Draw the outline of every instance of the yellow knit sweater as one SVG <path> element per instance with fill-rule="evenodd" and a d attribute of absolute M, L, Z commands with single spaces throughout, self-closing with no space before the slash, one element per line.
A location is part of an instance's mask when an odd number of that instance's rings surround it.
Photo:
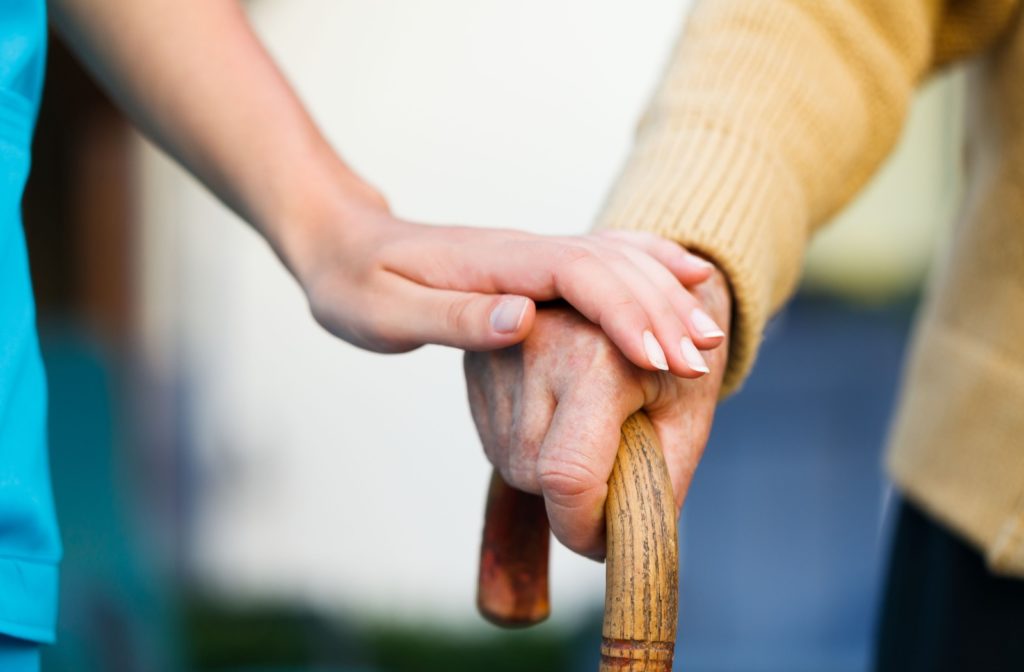
<path fill-rule="evenodd" d="M 895 145 L 914 87 L 938 66 L 974 56 L 968 155 L 968 194 L 949 258 L 936 275 L 918 329 L 886 465 L 901 491 L 985 551 L 992 569 L 1024 577 L 1024 12 L 1011 0 L 705 0 L 690 17 L 661 84 L 640 125 L 636 145 L 608 201 L 599 226 L 656 231 L 714 259 L 730 279 L 736 304 L 726 389 L 735 389 L 751 367 L 766 320 L 794 291 L 808 238 L 860 189 Z"/>

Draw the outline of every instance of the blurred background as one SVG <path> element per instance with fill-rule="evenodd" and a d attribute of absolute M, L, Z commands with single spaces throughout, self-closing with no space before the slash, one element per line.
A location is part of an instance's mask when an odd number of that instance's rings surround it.
<path fill-rule="evenodd" d="M 484 494 L 489 473 L 465 403 L 460 353 L 435 347 L 391 358 L 369 354 L 328 337 L 310 319 L 301 292 L 259 238 L 133 131 L 58 42 L 54 44 L 25 213 L 51 397 L 51 461 L 65 546 L 59 643 L 44 653 L 47 671 L 224 670 L 596 670 L 604 568 L 556 548 L 552 559 L 553 619 L 530 632 L 503 633 L 485 624 L 474 612 L 474 588 Z M 898 150 L 868 190 L 814 244 L 801 293 L 772 324 L 758 367 L 743 391 L 724 405 L 682 518 L 681 616 L 678 667 L 693 671 L 865 671 L 885 554 L 886 487 L 879 459 L 921 283 L 958 198 L 962 86 L 957 77 L 942 76 L 922 90 Z M 524 2 L 488 0 L 252 0 L 248 5 L 255 25 L 343 156 L 386 193 L 399 215 L 426 221 L 573 233 L 588 229 L 631 144 L 631 133 L 688 9 L 685 0 Z"/>

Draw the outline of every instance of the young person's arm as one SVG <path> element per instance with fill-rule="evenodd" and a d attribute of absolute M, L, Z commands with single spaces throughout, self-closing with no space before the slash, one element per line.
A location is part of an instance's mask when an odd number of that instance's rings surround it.
<path fill-rule="evenodd" d="M 702 347 L 715 347 L 724 337 L 713 324 L 700 324 L 697 302 L 679 282 L 693 284 L 708 277 L 711 268 L 676 245 L 655 236 L 555 238 L 512 232 L 413 224 L 392 216 L 383 197 L 345 165 L 329 145 L 251 29 L 239 2 L 223 0 L 51 0 L 52 17 L 67 41 L 135 122 L 228 205 L 260 231 L 303 286 L 317 320 L 335 334 L 359 346 L 379 351 L 403 351 L 431 341 L 470 349 L 488 349 L 515 344 L 528 334 L 534 315 L 533 300 L 563 298 L 603 328 L 634 364 L 649 369 L 670 367 L 677 375 L 700 376 L 700 362 L 687 362 L 679 343 L 689 335 Z"/>

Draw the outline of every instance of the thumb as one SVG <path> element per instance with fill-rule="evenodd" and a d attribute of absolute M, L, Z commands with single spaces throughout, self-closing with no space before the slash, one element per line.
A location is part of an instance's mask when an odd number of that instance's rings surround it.
<path fill-rule="evenodd" d="M 536 311 L 533 301 L 523 296 L 503 294 L 488 294 L 435 289 L 418 286 L 406 297 L 404 310 L 399 310 L 391 328 L 384 327 L 398 339 L 422 344 L 429 343 L 445 345 L 471 351 L 482 351 L 502 348 L 517 344 L 525 338 L 532 327 Z"/>

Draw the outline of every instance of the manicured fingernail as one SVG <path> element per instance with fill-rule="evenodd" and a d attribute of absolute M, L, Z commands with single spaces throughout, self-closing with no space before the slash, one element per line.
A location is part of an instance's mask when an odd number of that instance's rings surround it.
<path fill-rule="evenodd" d="M 695 265 L 701 268 L 708 269 L 714 268 L 714 264 L 697 255 L 690 253 L 689 256 L 690 261 Z"/>
<path fill-rule="evenodd" d="M 528 305 L 527 299 L 520 297 L 515 297 L 502 300 L 493 310 L 490 316 L 490 322 L 493 329 L 499 333 L 514 333 L 519 329 L 526 312 Z"/>
<path fill-rule="evenodd" d="M 648 330 L 643 332 L 643 345 L 648 358 L 651 364 L 658 369 L 668 371 L 668 366 L 665 354 L 662 348 L 651 331 Z"/>
<path fill-rule="evenodd" d="M 688 336 L 681 339 L 680 347 L 682 356 L 691 369 L 704 373 L 709 373 L 710 371 L 704 359 L 692 341 Z"/>
<path fill-rule="evenodd" d="M 712 318 L 699 308 L 695 308 L 691 313 L 690 318 L 693 326 L 700 334 L 703 338 L 718 338 L 726 336 L 724 332 Z"/>

